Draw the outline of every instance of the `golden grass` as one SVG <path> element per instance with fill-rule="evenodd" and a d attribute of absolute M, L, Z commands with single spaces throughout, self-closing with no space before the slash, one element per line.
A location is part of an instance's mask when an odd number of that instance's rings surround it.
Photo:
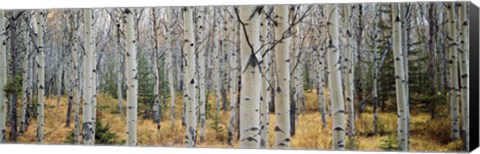
<path fill-rule="evenodd" d="M 432 121 L 427 113 L 419 113 L 411 116 L 411 126 L 410 149 L 413 151 L 438 151 L 442 152 L 449 151 L 460 150 L 462 145 L 461 141 L 449 141 L 450 127 L 450 120 L 444 116 Z M 306 113 L 299 116 L 296 128 L 296 134 L 291 139 L 291 143 L 292 149 L 331 149 L 331 140 L 332 132 L 331 117 L 327 116 L 327 126 L 322 129 L 322 123 L 318 108 L 316 90 L 305 93 Z M 172 127 L 170 119 L 170 108 L 164 111 L 161 123 L 161 128 L 158 130 L 156 124 L 150 119 L 143 119 L 143 115 L 138 115 L 138 142 L 139 146 L 167 146 L 184 147 L 185 128 L 181 126 L 181 119 L 183 103 L 182 97 L 176 96 L 175 116 L 176 115 L 175 127 Z M 385 133 L 369 136 L 364 134 L 373 131 L 373 117 L 371 112 L 367 110 L 362 114 L 361 119 L 356 119 L 355 126 L 356 138 L 355 136 L 356 150 L 373 151 L 378 151 L 382 149 L 383 140 L 396 140 L 396 136 L 397 118 L 396 113 L 378 113 L 379 122 L 378 129 Z M 72 113 L 72 120 L 70 128 L 65 126 L 67 107 L 67 97 L 62 97 L 60 106 L 56 107 L 57 102 L 54 98 L 46 100 L 45 115 L 45 144 L 65 144 L 69 133 L 73 130 L 74 122 Z M 218 131 L 211 129 L 215 112 L 215 103 L 214 96 L 212 93 L 209 98 L 209 103 L 211 107 L 208 112 L 206 131 L 206 140 L 202 143 L 198 143 L 196 147 L 206 147 L 225 148 L 232 147 L 227 144 L 227 133 L 229 113 L 221 111 Z M 117 141 L 125 140 L 126 134 L 126 125 L 125 118 L 118 113 L 113 112 L 117 106 L 118 100 L 106 95 L 98 95 L 97 102 L 99 110 L 98 114 L 103 123 L 107 123 L 112 126 L 110 130 L 117 133 Z M 35 143 L 36 127 L 37 126 L 36 119 L 32 119 L 29 128 L 23 135 L 18 138 L 18 143 Z M 274 132 L 275 116 L 271 113 L 269 135 L 269 149 L 274 142 Z M 233 147 L 239 147 L 238 139 L 235 138 Z M 170 99 L 167 99 L 166 105 L 170 106 Z M 200 129 L 197 138 L 199 140 Z"/>

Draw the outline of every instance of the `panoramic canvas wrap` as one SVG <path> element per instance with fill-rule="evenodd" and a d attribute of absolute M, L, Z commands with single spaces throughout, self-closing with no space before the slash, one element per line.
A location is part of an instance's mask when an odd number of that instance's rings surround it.
<path fill-rule="evenodd" d="M 470 72 L 478 70 L 478 64 L 470 64 L 472 53 L 478 58 L 478 38 L 471 38 L 470 29 L 478 34 L 478 8 L 469 2 L 411 2 L 407 3 L 365 3 L 319 4 L 161 7 L 12 10 L 0 10 L 0 143 L 144 146 L 232 148 L 386 151 L 433 151 L 438 152 L 469 151 L 478 147 L 478 103 L 477 91 L 470 98 L 471 82 L 478 91 L 478 72 L 472 76 Z"/>

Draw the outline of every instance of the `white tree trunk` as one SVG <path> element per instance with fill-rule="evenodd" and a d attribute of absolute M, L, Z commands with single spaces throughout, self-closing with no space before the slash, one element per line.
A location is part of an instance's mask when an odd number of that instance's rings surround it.
<path fill-rule="evenodd" d="M 44 87 L 45 79 L 44 48 L 44 26 L 45 28 L 44 21 L 47 13 L 40 10 L 37 14 L 37 33 L 38 37 L 37 44 L 38 51 L 37 56 L 37 74 L 38 78 L 37 79 L 38 92 L 37 101 L 38 99 L 37 108 L 37 143 L 43 144 L 44 140 L 44 99 L 45 91 Z"/>
<path fill-rule="evenodd" d="M 344 103 L 344 99 L 341 80 L 341 75 L 342 67 L 341 65 L 339 45 L 339 33 L 338 28 L 339 24 L 338 15 L 338 7 L 335 3 L 330 5 L 326 5 L 326 9 L 329 16 L 328 22 L 327 24 L 329 29 L 328 32 L 330 37 L 327 44 L 328 44 L 327 52 L 328 54 L 328 60 L 329 78 L 328 82 L 329 88 L 329 93 L 331 93 L 332 99 L 331 97 L 332 105 L 331 109 L 333 113 L 332 136 L 332 146 L 334 150 L 345 150 L 345 124 Z"/>
<path fill-rule="evenodd" d="M 7 82 L 7 63 L 6 56 L 7 58 L 6 41 L 7 37 L 6 36 L 5 17 L 4 10 L 0 10 L 0 89 L 4 89 L 5 86 Z M 4 141 L 6 131 L 7 109 L 7 101 L 4 90 L 0 90 L 0 143 L 3 143 Z"/>
<path fill-rule="evenodd" d="M 173 71 L 174 73 L 175 68 L 173 64 L 173 51 L 171 45 L 171 41 L 170 37 L 166 37 L 166 57 L 165 59 L 168 72 L 168 80 L 170 96 L 171 100 L 170 105 L 171 103 L 170 110 L 170 115 L 172 126 L 173 129 L 175 126 L 175 90 L 174 83 L 175 81 Z M 165 17 L 166 19 L 170 19 L 171 15 L 170 15 L 172 10 L 170 8 L 166 8 L 165 13 Z M 172 31 L 173 27 L 169 22 L 169 28 L 165 30 L 168 35 L 173 35 Z"/>
<path fill-rule="evenodd" d="M 448 15 L 448 23 L 449 29 L 448 33 L 449 41 L 449 53 L 448 60 L 449 58 L 450 82 L 450 98 L 451 126 L 451 135 L 452 139 L 460 139 L 460 124 L 459 101 L 459 97 L 458 72 L 458 54 L 457 50 L 458 46 L 457 37 L 456 19 L 457 17 L 455 13 L 455 4 L 456 3 L 452 2 L 447 5 Z"/>
<path fill-rule="evenodd" d="M 157 129 L 160 129 L 160 92 L 160 80 L 159 76 L 158 59 L 158 36 L 161 35 L 157 31 L 157 22 L 156 9 L 152 8 L 151 7 L 152 14 L 153 26 L 154 36 L 153 40 L 155 41 L 154 49 L 152 58 L 153 72 L 155 82 L 153 96 L 154 94 L 153 114 L 153 121 L 157 123 Z"/>
<path fill-rule="evenodd" d="M 240 148 L 260 148 L 260 99 L 261 77 L 259 66 L 259 60 L 254 54 L 259 48 L 259 35 L 260 31 L 259 14 L 255 6 L 239 6 L 239 16 L 241 23 L 241 44 L 240 48 L 241 64 L 241 74 L 240 118 Z"/>
<path fill-rule="evenodd" d="M 134 28 L 134 10 L 126 8 L 123 13 L 126 18 L 125 23 L 126 27 L 126 62 L 125 69 L 127 84 L 127 131 L 126 144 L 129 146 L 137 146 L 137 111 L 138 107 L 137 102 L 138 87 L 137 68 L 137 62 L 136 57 L 137 59 L 136 42 L 136 36 Z"/>
<path fill-rule="evenodd" d="M 268 42 L 268 29 L 269 25 L 267 17 L 265 14 L 262 14 L 261 18 L 260 28 L 261 26 L 260 41 L 265 46 L 261 49 L 261 53 L 265 55 L 261 65 L 262 82 L 261 85 L 261 95 L 260 99 L 261 103 L 261 119 L 260 126 L 261 124 L 260 137 L 261 137 L 260 144 L 260 148 L 268 148 L 268 135 L 270 119 L 269 109 L 270 99 L 271 99 L 270 92 L 271 89 L 269 81 L 270 81 L 270 68 L 269 64 L 270 60 L 270 53 L 265 50 L 269 47 L 267 46 Z M 264 8 L 265 12 L 268 12 L 267 8 Z"/>
<path fill-rule="evenodd" d="M 237 106 L 238 102 L 237 102 L 238 80 L 238 57 L 237 52 L 238 54 L 238 49 L 239 48 L 232 44 L 232 48 L 230 50 L 230 104 L 230 118 L 229 122 L 228 139 L 228 143 L 233 146 L 233 141 L 236 125 L 237 127 Z M 234 42 L 237 42 L 238 38 L 237 31 L 238 33 L 238 27 L 236 22 L 232 22 L 231 25 L 232 30 L 232 34 L 230 34 L 230 40 Z M 227 8 L 230 13 L 234 13 L 234 7 L 229 7 Z M 233 16 L 233 15 L 229 18 L 233 21 L 235 20 Z"/>
<path fill-rule="evenodd" d="M 467 17 L 467 9 L 468 3 L 462 2 L 460 8 L 460 17 L 461 37 L 460 46 L 461 44 L 460 57 L 460 69 L 461 83 L 461 87 L 462 113 L 462 127 L 464 142 L 467 151 L 470 149 L 469 144 L 470 144 L 469 140 L 470 136 L 469 135 L 470 124 L 469 111 L 470 97 L 469 84 L 470 86 L 469 77 L 469 34 L 469 20 Z"/>
<path fill-rule="evenodd" d="M 377 57 L 378 57 L 377 38 L 378 37 L 377 30 L 377 26 L 378 20 L 377 20 L 379 13 L 376 13 L 374 21 L 373 30 L 374 39 L 373 40 L 373 53 L 374 51 L 373 58 L 373 89 L 372 93 L 373 97 L 373 124 L 374 134 L 376 134 L 378 130 L 377 112 L 378 100 L 378 91 L 377 87 L 378 73 L 378 61 Z"/>
<path fill-rule="evenodd" d="M 79 114 L 80 110 L 80 103 L 81 97 L 79 93 L 79 83 L 80 81 L 78 73 L 79 62 L 77 60 L 77 46 L 78 42 L 77 35 L 77 16 L 76 12 L 72 13 L 70 18 L 71 22 L 71 34 L 72 40 L 71 44 L 72 52 L 71 50 L 72 61 L 73 79 L 74 77 L 73 86 L 73 94 L 75 99 L 74 104 L 74 143 L 76 144 L 80 144 L 79 135 L 80 137 L 80 118 Z"/>
<path fill-rule="evenodd" d="M 122 39 L 121 34 L 123 27 L 121 19 L 122 21 L 121 15 L 118 15 L 117 19 L 116 20 L 116 31 L 117 39 L 116 48 L 117 50 L 115 59 L 117 64 L 115 66 L 115 72 L 117 72 L 117 92 L 118 106 L 120 114 L 123 118 L 124 114 L 123 103 L 123 89 L 122 91 L 123 82 L 124 70 L 122 70 L 124 57 L 124 53 L 123 55 L 124 50 L 122 45 L 124 44 L 124 39 Z"/>
<path fill-rule="evenodd" d="M 276 80 L 275 93 L 275 112 L 276 118 L 274 133 L 275 131 L 275 147 L 279 149 L 290 149 L 290 89 L 289 85 L 290 81 L 290 58 L 289 53 L 290 39 L 286 38 L 275 46 L 275 63 L 276 61 L 275 69 L 275 73 L 278 74 L 278 80 Z M 275 41 L 279 41 L 287 30 L 289 26 L 288 21 L 288 5 L 277 5 L 273 7 L 279 23 L 275 25 Z"/>
<path fill-rule="evenodd" d="M 355 129 L 354 123 L 355 125 L 354 102 L 354 92 L 355 88 L 354 83 L 354 68 L 355 68 L 352 43 L 352 29 L 351 25 L 350 20 L 353 20 L 350 17 L 352 16 L 351 7 L 353 7 L 347 4 L 346 4 L 344 8 L 345 13 L 344 11 L 345 34 L 346 41 L 345 48 L 345 62 L 346 68 L 345 66 L 346 71 L 345 78 L 345 82 L 347 82 L 345 86 L 346 90 L 345 91 L 345 95 L 348 117 L 348 128 L 349 144 L 351 148 L 355 148 L 355 141 L 354 137 Z"/>
<path fill-rule="evenodd" d="M 398 120 L 398 145 L 399 150 L 404 151 L 408 151 L 409 147 L 408 134 L 409 136 L 408 128 L 409 126 L 408 121 L 409 121 L 407 97 L 405 93 L 405 73 L 404 68 L 402 44 L 401 23 L 401 15 L 399 9 L 401 4 L 397 3 L 394 3 L 390 6 L 392 7 L 393 29 L 393 47 L 395 62 L 394 60 L 395 70 L 395 78 L 397 98 Z"/>
<path fill-rule="evenodd" d="M 185 70 L 184 81 L 189 81 L 184 83 L 185 89 L 184 99 L 186 104 L 186 109 L 185 113 L 186 119 L 186 138 L 185 142 L 188 147 L 196 147 L 197 120 L 196 115 L 197 110 L 196 109 L 197 105 L 195 87 L 196 87 L 195 74 L 196 65 L 195 60 L 195 42 L 194 27 L 192 11 L 193 11 L 193 7 L 183 7 L 184 33 L 184 39 L 185 41 L 183 47 L 184 54 L 183 57 L 185 66 L 184 67 Z"/>
<path fill-rule="evenodd" d="M 85 9 L 83 13 L 85 30 L 85 35 L 84 33 L 85 41 L 85 53 L 83 65 L 84 65 L 84 90 L 83 119 L 82 133 L 83 139 L 83 144 L 89 145 L 93 145 L 94 131 L 93 111 L 92 113 L 93 108 L 93 101 L 94 97 L 93 94 L 95 86 L 93 80 L 95 79 L 93 75 L 94 65 L 94 54 L 95 46 L 93 34 L 93 9 Z"/>
<path fill-rule="evenodd" d="M 30 51 L 30 41 L 29 36 L 30 34 L 28 30 L 29 30 L 30 24 L 30 19 L 29 21 L 30 15 L 26 13 L 25 17 L 26 31 L 24 35 L 24 40 L 25 48 L 24 55 L 22 63 L 23 75 L 22 92 L 22 109 L 21 113 L 20 130 L 20 134 L 23 134 L 26 128 L 26 124 L 27 116 L 26 117 L 27 111 L 27 105 L 28 101 L 31 97 L 31 96 L 30 92 L 28 88 L 29 88 L 30 77 L 28 73 L 30 68 L 29 69 Z"/>
<path fill-rule="evenodd" d="M 199 10 L 199 15 L 197 15 L 197 25 L 199 26 L 197 30 L 198 32 L 198 38 L 203 42 L 199 44 L 198 58 L 199 70 L 199 96 L 200 102 L 199 100 L 200 116 L 200 125 L 201 129 L 200 138 L 200 142 L 204 142 L 206 135 L 206 103 L 207 103 L 205 90 L 206 90 L 205 84 L 206 78 L 205 79 L 206 71 L 206 49 L 207 45 L 205 40 L 207 36 L 206 34 L 206 30 L 208 25 L 205 21 L 207 12 L 207 7 L 201 7 Z"/>

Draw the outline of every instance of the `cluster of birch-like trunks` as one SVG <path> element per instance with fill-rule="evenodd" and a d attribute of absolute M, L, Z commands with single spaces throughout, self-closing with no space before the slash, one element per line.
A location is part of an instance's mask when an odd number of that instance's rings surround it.
<path fill-rule="evenodd" d="M 12 133 L 16 137 L 16 100 L 7 100 L 7 92 L 3 90 L 7 83 L 8 72 L 7 55 L 21 54 L 13 51 L 25 51 L 21 64 L 23 70 L 20 133 L 26 130 L 29 120 L 36 116 L 37 124 L 37 143 L 44 143 L 44 118 L 47 77 L 45 66 L 50 62 L 45 55 L 45 41 L 54 39 L 45 35 L 50 29 L 47 15 L 61 14 L 65 27 L 62 32 L 67 36 L 64 40 L 71 60 L 64 70 L 69 70 L 69 115 L 73 107 L 74 123 L 74 142 L 89 145 L 94 145 L 97 107 L 97 92 L 101 74 L 98 54 L 108 46 L 118 51 L 113 55 L 122 58 L 115 58 L 115 72 L 121 72 L 117 79 L 120 112 L 123 116 L 122 95 L 123 76 L 126 80 L 126 145 L 133 146 L 137 144 L 138 91 L 139 87 L 137 60 L 141 46 L 140 39 L 153 40 L 151 60 L 155 82 L 153 108 L 154 121 L 160 126 L 160 78 L 158 57 L 164 57 L 169 93 L 171 97 L 170 107 L 172 126 L 175 126 L 175 81 L 181 80 L 184 105 L 185 143 L 187 147 L 195 147 L 197 143 L 197 128 L 200 128 L 199 142 L 203 142 L 206 137 L 206 124 L 207 84 L 213 85 L 215 96 L 217 119 L 220 108 L 220 98 L 227 99 L 221 92 L 225 87 L 219 81 L 223 78 L 230 89 L 228 142 L 231 146 L 238 128 L 240 148 L 268 148 L 269 118 L 272 104 L 275 119 L 273 148 L 288 149 L 298 116 L 301 111 L 305 112 L 304 79 L 307 59 L 314 71 L 315 87 L 318 91 L 318 98 L 320 114 L 324 127 L 326 123 L 326 102 L 331 102 L 329 109 L 332 115 L 332 150 L 344 150 L 347 146 L 347 134 L 351 147 L 355 147 L 354 113 L 356 104 L 355 93 L 354 70 L 360 63 L 354 52 L 361 42 L 354 43 L 354 21 L 352 11 L 358 7 L 361 21 L 363 4 L 324 4 L 317 5 L 228 6 L 216 7 L 196 6 L 173 8 L 133 8 L 107 9 L 107 15 L 98 17 L 93 9 L 72 9 L 54 12 L 42 10 L 20 10 L 10 11 L 0 10 L 0 116 L 0 139 L 5 140 L 7 117 L 11 117 Z M 468 147 L 469 70 L 468 57 L 469 47 L 467 3 L 445 3 L 448 32 L 448 65 L 452 127 L 452 139 L 460 138 L 460 117 L 462 117 L 462 128 L 464 143 Z M 408 57 L 406 39 L 407 12 L 411 7 L 405 3 L 392 3 L 390 16 L 392 29 L 390 41 L 392 45 L 394 58 L 396 99 L 398 114 L 398 149 L 409 151 L 409 122 Z M 374 124 L 376 132 L 377 81 L 381 64 L 377 54 L 377 29 L 380 13 L 375 13 L 373 20 L 374 43 L 373 74 Z M 152 20 L 146 24 L 152 27 L 152 36 L 143 36 L 138 32 L 140 16 L 147 13 Z M 95 23 L 111 22 L 108 32 L 98 34 Z M 37 91 L 36 110 L 26 110 L 33 105 L 33 82 Z M 177 64 L 174 59 L 175 55 L 179 55 L 182 72 L 174 74 Z M 316 29 L 311 27 L 317 27 L 318 36 L 306 37 Z M 328 87 L 329 99 L 324 98 L 324 87 Z M 24 42 L 16 42 L 13 37 L 23 37 Z M 113 43 L 100 43 L 103 39 L 109 38 Z M 430 50 L 435 50 L 435 43 L 429 43 Z M 431 10 L 437 8 L 433 3 L 428 5 Z M 17 36 L 16 30 L 23 31 L 22 36 Z M 22 23 L 21 18 L 26 22 L 24 26 L 14 25 Z M 228 61 L 219 55 L 229 55 Z M 320 46 L 307 48 L 304 44 Z M 222 72 L 223 64 L 229 65 Z M 35 66 L 35 76 L 31 71 Z M 373 4 L 374 12 L 378 6 Z M 80 108 L 83 116 L 80 120 Z M 435 35 L 432 28 L 430 34 Z M 460 100 L 462 112 L 460 116 Z M 11 109 L 7 110 L 8 102 Z M 156 20 L 163 17 L 163 21 Z"/>

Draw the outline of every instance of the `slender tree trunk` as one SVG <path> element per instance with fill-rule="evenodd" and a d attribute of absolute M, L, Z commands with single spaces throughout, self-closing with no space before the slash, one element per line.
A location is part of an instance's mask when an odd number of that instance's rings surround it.
<path fill-rule="evenodd" d="M 37 107 L 37 134 L 36 139 L 37 143 L 43 144 L 44 140 L 44 101 L 45 91 L 44 87 L 45 79 L 44 48 L 44 27 L 45 29 L 44 21 L 46 16 L 46 12 L 42 11 L 38 11 L 40 12 L 37 12 L 37 37 L 38 35 L 37 46 L 38 50 L 37 57 L 37 71 L 38 69 L 37 76 L 38 76 L 37 81 L 38 91 L 37 102 L 38 100 Z"/>
<path fill-rule="evenodd" d="M 71 43 L 72 43 L 71 47 L 72 51 L 71 54 L 72 58 L 73 74 L 74 81 L 73 82 L 73 94 L 75 98 L 74 105 L 74 139 L 73 139 L 75 144 L 80 144 L 79 135 L 80 137 L 80 118 L 79 114 L 80 110 L 80 104 L 81 96 L 79 93 L 80 78 L 78 72 L 79 63 L 77 60 L 77 46 L 78 42 L 77 35 L 78 21 L 77 12 L 73 12 L 70 17 L 71 25 L 71 35 L 72 39 Z"/>
<path fill-rule="evenodd" d="M 158 64 L 158 38 L 157 38 L 159 34 L 157 30 L 157 20 L 156 9 L 152 8 L 151 11 L 152 11 L 153 29 L 154 33 L 154 37 L 153 39 L 155 43 L 154 44 L 154 49 L 152 58 L 153 72 L 155 82 L 154 89 L 154 95 L 153 114 L 153 121 L 158 124 L 157 125 L 157 129 L 160 129 L 160 107 L 159 109 L 160 103 L 160 97 L 159 93 L 160 83 Z"/>
<path fill-rule="evenodd" d="M 220 77 L 221 71 L 221 60 L 220 55 L 221 51 L 220 46 L 220 36 L 219 36 L 221 32 L 219 27 L 221 26 L 220 22 L 218 20 L 220 12 L 213 8 L 214 13 L 213 22 L 214 20 L 213 27 L 213 34 L 212 32 L 213 38 L 213 53 L 214 59 L 213 80 L 212 82 L 214 87 L 215 101 L 215 121 L 219 121 L 221 94 L 221 86 L 220 88 L 221 80 L 221 75 Z M 215 123 L 215 127 L 219 127 L 216 125 L 219 123 Z"/>
<path fill-rule="evenodd" d="M 331 93 L 332 99 L 331 97 L 332 105 L 331 109 L 333 113 L 332 136 L 332 146 L 334 150 L 345 150 L 345 126 L 344 103 L 344 99 L 342 87 L 341 82 L 341 71 L 342 69 L 340 64 L 341 60 L 340 52 L 339 47 L 339 34 L 338 28 L 339 24 L 338 15 L 338 7 L 336 4 L 326 5 L 326 10 L 330 16 L 327 23 L 329 30 L 328 30 L 330 38 L 329 37 L 327 50 L 328 56 L 329 78 L 328 82 L 329 88 L 329 93 Z"/>
<path fill-rule="evenodd" d="M 428 44 L 429 52 L 429 64 L 427 70 L 428 74 L 431 74 L 431 79 L 433 83 L 432 86 L 431 84 L 433 96 L 437 96 L 438 94 L 438 80 L 439 76 L 437 68 L 436 53 L 437 52 L 436 45 L 437 34 L 436 21 L 436 8 L 435 3 L 430 3 L 429 6 L 429 18 L 428 16 L 429 22 L 429 34 L 430 36 Z M 436 115 L 436 106 L 437 102 L 430 102 L 430 111 L 431 119 L 435 119 Z"/>
<path fill-rule="evenodd" d="M 4 10 L 0 10 L 0 63 L 0 89 L 4 89 L 7 82 L 7 58 L 6 41 L 7 37 L 6 36 L 5 17 Z M 4 90 L 0 90 L 0 143 L 3 143 L 5 140 L 6 129 L 7 111 L 7 100 L 5 96 L 6 95 Z"/>
<path fill-rule="evenodd" d="M 351 9 L 352 6 L 346 4 L 344 12 L 345 34 L 346 39 L 345 50 L 345 66 L 346 64 L 345 70 L 346 74 L 345 75 L 345 83 L 346 81 L 345 89 L 346 87 L 345 94 L 346 104 L 348 116 L 348 128 L 349 146 L 353 149 L 355 149 L 355 137 L 354 139 L 355 133 L 355 126 L 354 101 L 354 90 L 355 92 L 354 85 L 354 70 L 355 66 L 353 53 L 352 40 L 352 30 L 350 20 L 353 20 L 350 18 L 352 14 Z"/>
<path fill-rule="evenodd" d="M 325 50 L 326 50 L 325 46 L 321 45 L 320 41 L 320 49 L 318 57 L 318 64 L 319 62 L 318 68 L 319 70 L 317 75 L 318 83 L 318 88 L 317 93 L 318 97 L 319 111 L 322 118 L 322 128 L 323 128 L 327 125 L 326 108 L 326 101 L 329 100 L 325 98 L 326 83 L 325 74 L 326 69 L 325 60 Z M 317 37 L 318 39 L 323 42 L 323 40 L 327 38 L 325 34 L 327 33 L 326 30 L 326 26 L 322 27 L 321 26 L 319 33 L 320 33 Z M 320 10 L 321 18 L 323 20 L 319 21 L 320 26 L 321 25 L 327 25 L 325 24 L 326 18 L 324 14 L 325 14 L 325 9 L 322 8 L 321 12 Z"/>
<path fill-rule="evenodd" d="M 275 131 L 275 148 L 282 149 L 290 149 L 290 108 L 289 104 L 290 100 L 290 89 L 289 85 L 290 81 L 290 58 L 289 53 L 290 39 L 286 38 L 275 46 L 275 52 L 276 50 L 275 59 L 276 64 L 275 67 L 275 73 L 278 74 L 278 79 L 276 79 L 275 94 L 275 112 L 276 118 L 274 133 Z M 287 30 L 289 25 L 288 22 L 288 5 L 277 5 L 273 7 L 278 20 L 278 24 L 275 24 L 275 41 L 279 41 Z"/>
<path fill-rule="evenodd" d="M 26 129 L 27 111 L 27 105 L 28 101 L 31 97 L 31 96 L 29 92 L 29 87 L 30 77 L 28 73 L 30 68 L 29 69 L 30 51 L 30 41 L 29 36 L 30 16 L 31 15 L 26 13 L 25 16 L 26 31 L 24 35 L 24 40 L 25 48 L 24 55 L 22 63 L 23 75 L 22 92 L 22 106 L 21 117 L 19 134 L 22 135 Z"/>
<path fill-rule="evenodd" d="M 126 144 L 129 146 L 137 146 L 137 111 L 138 107 L 137 102 L 138 87 L 137 70 L 137 65 L 136 36 L 134 28 L 134 10 L 128 8 L 123 11 L 123 13 L 126 19 L 124 24 L 126 25 L 126 61 L 125 70 L 127 81 L 127 131 Z"/>
<path fill-rule="evenodd" d="M 236 45 L 232 45 L 232 47 L 230 50 L 230 83 L 230 116 L 228 134 L 228 141 L 229 145 L 233 145 L 233 136 L 235 132 L 235 128 L 237 127 L 237 106 L 238 102 L 237 101 L 238 77 L 238 57 L 237 53 L 239 53 L 238 51 L 238 47 L 233 47 Z M 238 27 L 236 22 L 232 22 L 231 25 L 232 33 L 229 38 L 235 43 L 238 39 Z M 233 14 L 234 12 L 234 7 L 227 7 L 228 11 Z M 233 15 L 229 18 L 233 21 L 234 19 Z"/>
<path fill-rule="evenodd" d="M 459 99 L 458 101 L 459 95 L 458 70 L 458 54 L 457 49 L 458 47 L 457 42 L 457 38 L 456 19 L 457 17 L 455 13 L 455 4 L 456 3 L 452 2 L 447 5 L 448 15 L 449 31 L 448 35 L 449 45 L 449 53 L 448 60 L 450 67 L 450 101 L 451 105 L 450 109 L 451 115 L 451 135 L 452 139 L 460 139 L 460 126 Z"/>
<path fill-rule="evenodd" d="M 195 72 L 196 67 L 195 58 L 195 38 L 194 29 L 193 16 L 192 12 L 194 7 L 183 7 L 184 33 L 184 39 L 185 41 L 183 47 L 184 54 L 183 56 L 185 67 L 184 65 L 185 72 L 184 81 L 189 81 L 185 83 L 185 91 L 184 98 L 186 105 L 185 118 L 186 116 L 186 137 L 185 144 L 189 147 L 196 147 L 197 120 L 196 116 L 197 109 L 196 111 L 197 104 L 196 97 L 195 88 L 197 84 L 195 80 Z"/>
<path fill-rule="evenodd" d="M 93 94 L 94 82 L 93 83 L 94 78 L 93 74 L 94 66 L 94 46 L 95 46 L 93 34 L 93 9 L 85 9 L 83 13 L 85 30 L 85 53 L 83 65 L 84 75 L 84 90 L 83 95 L 84 93 L 83 115 L 82 134 L 83 144 L 88 145 L 93 145 L 94 131 L 94 127 L 93 114 L 92 109 L 93 111 L 93 98 L 94 98 Z"/>
<path fill-rule="evenodd" d="M 260 113 L 261 118 L 260 125 L 261 125 L 260 136 L 261 137 L 260 144 L 260 148 L 268 148 L 268 138 L 270 118 L 269 119 L 270 114 L 269 110 L 270 98 L 271 89 L 270 84 L 270 68 L 269 64 L 270 60 L 270 53 L 265 49 L 269 47 L 265 47 L 260 51 L 265 55 L 261 64 L 261 71 L 262 77 L 260 103 L 261 101 L 261 115 Z M 268 28 L 270 24 L 265 14 L 262 14 L 261 18 L 260 28 L 261 26 L 260 40 L 263 45 L 267 45 L 269 40 L 268 39 Z M 262 8 L 267 12 L 268 12 L 267 8 Z"/>
<path fill-rule="evenodd" d="M 121 15 L 118 15 L 118 17 L 116 21 L 116 30 L 117 40 L 116 47 L 117 51 L 115 52 L 116 54 L 116 58 L 115 56 L 116 62 L 115 69 L 117 73 L 117 95 L 119 112 L 122 117 L 124 116 L 123 101 L 123 90 L 122 90 L 124 71 L 126 70 L 122 70 L 123 63 L 122 59 L 123 61 L 125 59 L 123 47 L 123 43 L 124 43 L 121 36 L 122 28 L 121 19 Z"/>
<path fill-rule="evenodd" d="M 173 49 L 171 46 L 171 41 L 170 37 L 167 37 L 165 42 L 167 47 L 166 59 L 167 70 L 169 70 L 168 76 L 169 88 L 170 95 L 171 101 L 170 111 L 170 115 L 172 126 L 172 128 L 175 128 L 175 91 L 173 73 L 175 69 L 174 65 L 173 64 L 173 55 L 174 57 Z M 168 8 L 165 9 L 166 19 L 168 19 L 172 16 L 170 14 L 172 10 Z M 173 27 L 172 26 L 174 25 L 169 25 L 170 28 L 166 29 L 166 33 L 169 35 L 173 35 L 172 31 Z"/>
<path fill-rule="evenodd" d="M 408 135 L 409 135 L 408 129 L 409 125 L 408 121 L 409 117 L 408 113 L 409 107 L 408 109 L 407 97 L 405 93 L 405 75 L 403 57 L 404 59 L 402 52 L 405 50 L 402 50 L 401 17 L 400 10 L 399 12 L 400 7 L 400 3 L 394 3 L 390 6 L 392 7 L 393 29 L 393 46 L 394 54 L 395 62 L 394 60 L 395 70 L 395 75 L 397 99 L 398 117 L 398 141 L 399 147 L 398 145 L 399 150 L 404 151 L 408 151 L 409 147 Z"/>
<path fill-rule="evenodd" d="M 198 30 L 198 37 L 202 41 L 204 41 L 199 44 L 198 58 L 199 66 L 199 92 L 200 106 L 199 104 L 200 110 L 200 125 L 201 129 L 200 138 L 200 142 L 203 143 L 205 139 L 206 135 L 206 103 L 207 103 L 205 90 L 206 90 L 205 82 L 206 80 L 206 58 L 207 44 L 206 40 L 207 35 L 206 34 L 207 25 L 205 21 L 207 13 L 207 7 L 201 7 L 199 13 L 197 21 L 198 27 L 197 32 Z"/>
<path fill-rule="evenodd" d="M 237 16 L 241 24 L 241 44 L 240 49 L 241 63 L 240 67 L 242 71 L 241 80 L 240 113 L 240 148 L 260 148 L 260 97 L 261 81 L 260 66 L 261 58 L 258 58 L 259 52 L 256 56 L 255 53 L 260 47 L 259 40 L 260 27 L 259 16 L 261 8 L 253 6 L 240 6 L 237 11 Z"/>
<path fill-rule="evenodd" d="M 377 18 L 379 17 L 379 13 L 376 13 L 375 16 L 374 20 L 373 33 L 374 37 L 373 42 L 373 53 L 374 51 L 373 58 L 373 92 L 372 90 L 373 98 L 373 126 L 374 134 L 376 134 L 378 130 L 378 117 L 377 113 L 378 101 L 378 91 L 377 87 L 378 77 L 378 61 L 377 57 L 378 57 L 377 51 L 378 53 L 377 42 L 378 34 L 377 29 L 377 25 L 378 21 Z"/>
<path fill-rule="evenodd" d="M 470 86 L 469 77 L 469 35 L 468 37 L 469 31 L 469 20 L 467 17 L 467 9 L 468 3 L 464 2 L 459 3 L 460 7 L 460 21 L 461 33 L 460 31 L 461 38 L 460 42 L 461 48 L 459 52 L 460 58 L 460 66 L 461 86 L 460 88 L 462 104 L 462 134 L 465 147 L 465 150 L 469 150 L 470 139 L 469 131 L 470 127 L 469 123 L 470 121 L 469 112 L 470 110 L 469 105 L 470 95 L 469 84 Z"/>

